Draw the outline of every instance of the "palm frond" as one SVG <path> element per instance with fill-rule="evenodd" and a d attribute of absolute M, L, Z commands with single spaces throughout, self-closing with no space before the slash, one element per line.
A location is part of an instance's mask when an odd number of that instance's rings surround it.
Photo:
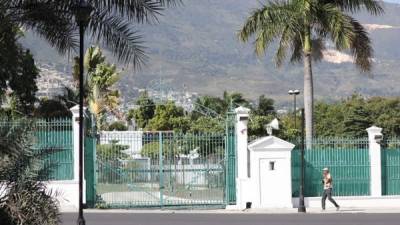
<path fill-rule="evenodd" d="M 323 0 L 321 4 L 332 4 L 338 7 L 343 10 L 353 13 L 360 11 L 364 9 L 373 15 L 379 15 L 384 13 L 384 9 L 382 5 L 382 1 L 374 0 Z"/>
<path fill-rule="evenodd" d="M 75 23 L 70 23 L 74 20 L 72 14 L 68 12 L 66 4 L 61 4 L 51 1 L 21 1 L 18 10 L 11 11 L 11 16 L 16 23 L 25 26 L 25 28 L 33 30 L 39 35 L 48 41 L 51 46 L 55 47 L 59 52 L 63 54 L 78 46 L 78 38 L 76 30 L 77 28 Z"/>
<path fill-rule="evenodd" d="M 148 22 L 156 20 L 163 10 L 167 7 L 176 6 L 181 4 L 182 0 L 88 0 L 95 10 L 91 19 L 89 31 L 96 41 L 100 41 L 111 50 L 118 58 L 118 60 L 127 63 L 133 63 L 134 68 L 139 68 L 147 59 L 145 54 L 141 34 L 140 36 L 132 24 Z M 1 11 L 5 11 L 8 15 L 12 15 L 13 20 L 17 26 L 22 26 L 33 31 L 40 36 L 45 39 L 61 53 L 64 54 L 71 50 L 76 50 L 78 45 L 78 29 L 75 18 L 77 0 L 56 1 L 42 0 L 0 0 L 0 7 Z"/>
<path fill-rule="evenodd" d="M 316 23 L 319 23 L 316 29 L 318 34 L 325 37 L 329 35 L 331 40 L 335 44 L 337 49 L 341 51 L 342 50 L 349 49 L 351 45 L 352 39 L 353 41 L 355 35 L 353 31 L 353 26 L 351 22 L 352 18 L 344 13 L 339 9 L 335 6 L 331 4 L 327 4 L 320 8 L 319 7 L 319 11 L 315 13 L 316 17 L 315 19 Z"/>
<path fill-rule="evenodd" d="M 118 13 L 118 15 L 122 17 L 126 17 L 130 20 L 134 20 L 139 23 L 146 22 L 149 20 L 156 19 L 156 17 L 160 12 L 163 8 L 159 2 L 152 0 L 96 0 L 90 2 L 95 8 L 99 8 L 104 10 L 109 14 L 114 14 Z"/>
<path fill-rule="evenodd" d="M 297 36 L 293 38 L 291 46 L 292 51 L 290 61 L 292 63 L 297 63 L 302 61 L 303 57 L 303 46 L 302 41 L 300 37 L 301 36 Z"/>
<path fill-rule="evenodd" d="M 372 63 L 373 51 L 371 40 L 367 32 L 364 28 L 359 22 L 354 19 L 353 18 L 352 23 L 354 29 L 355 37 L 353 41 L 352 42 L 351 47 L 350 49 L 355 60 L 355 63 L 361 71 L 366 72 L 367 72 L 371 71 L 372 67 Z"/>
<path fill-rule="evenodd" d="M 283 34 L 286 29 L 287 34 L 292 34 L 299 32 L 299 14 L 296 9 L 296 5 L 286 1 L 270 1 L 260 9 L 254 10 L 246 21 L 239 33 L 239 39 L 244 42 L 247 42 L 251 36 L 255 36 L 255 42 L 254 42 L 256 54 L 260 56 L 264 54 L 266 49 L 274 40 L 280 37 L 287 38 Z M 277 62 L 282 61 L 284 51 L 279 51 L 278 49 Z M 283 47 L 288 45 L 287 40 L 281 40 L 282 46 Z"/>
<path fill-rule="evenodd" d="M 135 68 L 140 68 L 146 62 L 147 58 L 145 51 L 145 47 L 143 46 L 142 35 L 138 34 L 138 32 L 133 29 L 132 24 L 122 18 L 115 15 L 111 15 L 105 10 L 98 10 L 94 12 L 89 25 L 89 28 L 93 35 L 96 41 L 102 41 L 105 45 L 111 49 L 114 54 L 119 60 L 127 62 L 132 62 Z"/>
<path fill-rule="evenodd" d="M 277 66 L 280 67 L 283 63 L 286 57 L 287 51 L 289 50 L 291 43 L 291 41 L 295 35 L 291 31 L 289 27 L 286 27 L 282 33 L 281 37 L 279 42 L 277 51 L 275 55 L 275 61 Z"/>
<path fill-rule="evenodd" d="M 329 35 L 331 40 L 339 51 L 350 50 L 355 60 L 355 63 L 362 72 L 370 71 L 371 67 L 373 51 L 371 44 L 371 41 L 368 34 L 362 25 L 356 20 L 350 16 L 345 14 L 339 9 L 331 4 L 327 4 L 320 8 L 321 10 L 316 14 L 320 23 L 318 27 L 318 31 L 321 36 L 325 36 Z"/>
<path fill-rule="evenodd" d="M 108 13 L 113 14 L 118 13 L 118 15 L 122 17 L 126 17 L 130 20 L 134 20 L 139 23 L 148 22 L 153 20 L 157 20 L 157 16 L 160 15 L 161 11 L 165 9 L 166 7 L 179 5 L 183 1 L 179 0 L 92 0 L 90 3 L 96 8 L 101 8 L 107 11 Z"/>

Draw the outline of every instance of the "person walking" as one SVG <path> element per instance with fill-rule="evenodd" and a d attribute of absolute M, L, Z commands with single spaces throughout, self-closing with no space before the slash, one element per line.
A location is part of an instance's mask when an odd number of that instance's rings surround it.
<path fill-rule="evenodd" d="M 327 197 L 329 201 L 332 202 L 335 207 L 336 207 L 337 211 L 339 211 L 340 207 L 332 197 L 333 181 L 333 180 L 328 168 L 324 168 L 323 171 L 323 178 L 322 182 L 324 190 L 322 197 L 322 210 L 325 210 L 326 201 Z"/>

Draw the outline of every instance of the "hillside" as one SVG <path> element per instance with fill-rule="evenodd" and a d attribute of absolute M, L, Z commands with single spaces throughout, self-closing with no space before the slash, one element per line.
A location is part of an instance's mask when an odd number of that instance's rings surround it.
<path fill-rule="evenodd" d="M 263 59 L 256 58 L 250 44 L 244 44 L 239 42 L 236 37 L 236 33 L 251 9 L 258 6 L 258 0 L 186 0 L 184 6 L 166 10 L 158 25 L 149 25 L 140 27 L 146 39 L 148 50 L 151 60 L 147 66 L 140 71 L 134 73 L 130 67 L 124 69 L 125 75 L 120 85 L 125 94 L 129 95 L 131 87 L 135 86 L 143 88 L 148 86 L 150 81 L 161 78 L 169 85 L 180 91 L 185 86 L 190 91 L 205 94 L 221 95 L 223 90 L 244 92 L 247 98 L 255 98 L 261 94 L 265 94 L 276 99 L 282 103 L 288 102 L 287 89 L 296 88 L 302 89 L 302 65 L 290 65 L 277 69 L 272 62 L 272 58 L 269 54 Z M 400 83 L 400 77 L 398 73 L 398 64 L 400 60 L 400 47 L 398 47 L 398 38 L 400 34 L 400 5 L 386 4 L 386 15 L 378 17 L 373 17 L 365 14 L 355 15 L 369 28 L 375 49 L 375 64 L 372 74 L 360 74 L 344 55 L 338 55 L 333 51 L 326 52 L 329 60 L 315 65 L 315 93 L 318 98 L 335 99 L 357 92 L 367 95 L 385 95 L 389 96 L 400 95 L 398 87 Z M 46 43 L 28 33 L 23 41 L 24 45 L 32 50 L 39 62 L 51 62 L 55 69 L 68 72 L 69 67 L 67 58 L 58 56 L 56 52 L 48 47 Z"/>

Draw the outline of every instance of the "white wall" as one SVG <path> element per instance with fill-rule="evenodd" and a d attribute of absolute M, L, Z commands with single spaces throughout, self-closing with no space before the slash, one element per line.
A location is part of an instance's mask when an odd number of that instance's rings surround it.
<path fill-rule="evenodd" d="M 79 188 L 78 181 L 52 181 L 47 183 L 47 186 L 49 190 L 56 194 L 58 202 L 59 202 L 61 211 L 65 212 L 68 211 L 74 211 L 72 212 L 78 211 L 79 205 Z M 83 202 L 86 203 L 85 195 L 86 191 L 86 185 L 84 181 L 83 186 Z"/>
<path fill-rule="evenodd" d="M 143 135 L 143 131 L 102 131 L 100 134 L 100 144 L 108 144 L 112 141 L 118 141 L 119 146 L 120 145 L 125 145 L 130 147 L 124 151 L 126 153 L 134 157 L 137 157 L 140 153 L 143 146 L 143 139 L 142 141 Z"/>

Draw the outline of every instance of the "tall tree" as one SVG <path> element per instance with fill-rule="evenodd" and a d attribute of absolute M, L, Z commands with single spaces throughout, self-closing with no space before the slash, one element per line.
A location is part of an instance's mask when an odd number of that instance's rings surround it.
<path fill-rule="evenodd" d="M 255 114 L 262 116 L 270 115 L 270 114 L 274 113 L 275 110 L 274 105 L 274 100 L 270 98 L 265 97 L 265 95 L 261 95 L 258 100 L 257 108 L 253 111 L 255 111 Z"/>
<path fill-rule="evenodd" d="M 363 105 L 353 105 L 355 106 L 350 106 L 347 110 L 347 112 L 344 121 L 344 135 L 348 136 L 349 137 L 364 137 L 366 134 L 365 130 L 373 124 L 370 120 L 368 112 L 366 110 Z"/>
<path fill-rule="evenodd" d="M 258 56 L 264 55 L 266 50 L 274 40 L 278 40 L 278 48 L 275 56 L 276 66 L 281 66 L 289 51 L 291 55 L 290 62 L 296 62 L 303 61 L 304 65 L 304 98 L 306 125 L 306 136 L 307 144 L 309 147 L 313 136 L 313 115 L 314 99 L 312 64 L 312 60 L 319 60 L 323 54 L 322 51 L 325 46 L 325 41 L 331 40 L 338 51 L 350 51 L 353 57 L 355 63 L 361 71 L 371 71 L 372 55 L 373 52 L 370 39 L 364 27 L 355 19 L 348 14 L 356 12 L 364 9 L 373 15 L 377 15 L 383 13 L 383 9 L 380 1 L 371 0 L 286 0 L 284 1 L 269 1 L 259 9 L 253 11 L 251 15 L 245 23 L 239 34 L 240 41 L 248 42 L 251 36 L 255 36 L 255 50 Z"/>
<path fill-rule="evenodd" d="M 17 74 L 18 70 L 19 60 L 20 46 L 17 41 L 19 36 L 18 33 L 18 28 L 12 23 L 8 17 L 6 17 L 0 10 L 0 71 L 0 96 L 4 95 L 8 87 L 8 81 L 13 75 Z"/>
<path fill-rule="evenodd" d="M 116 69 L 115 65 L 112 65 L 103 63 L 96 66 L 96 70 L 88 74 L 88 100 L 87 98 L 89 108 L 92 113 L 94 113 L 98 122 L 98 127 L 100 128 L 104 121 L 104 115 L 108 112 L 118 115 L 119 98 L 120 96 L 119 91 L 115 89 L 115 85 L 119 80 L 119 74 Z"/>
<path fill-rule="evenodd" d="M 235 108 L 239 106 L 251 107 L 249 101 L 245 99 L 242 93 L 235 92 L 231 93 L 224 91 L 223 95 L 224 109 L 225 113 L 228 110 L 231 105 Z"/>
<path fill-rule="evenodd" d="M 160 104 L 156 106 L 154 117 L 150 120 L 148 125 L 147 128 L 148 130 L 159 131 L 159 130 L 166 131 L 174 130 L 176 123 L 176 118 L 183 117 L 184 115 L 184 109 L 181 107 L 176 106 L 174 102 L 169 101 L 165 104 Z"/>
<path fill-rule="evenodd" d="M 97 125 L 100 129 L 104 124 L 104 116 L 108 113 L 114 114 L 116 116 L 120 119 L 123 117 L 118 108 L 120 101 L 120 92 L 116 89 L 116 85 L 120 78 L 119 72 L 117 70 L 115 65 L 107 63 L 106 58 L 99 46 L 92 46 L 87 49 L 84 58 L 84 67 L 86 71 L 85 75 L 84 84 L 85 93 L 84 100 L 85 104 L 89 107 L 90 111 L 95 114 L 97 121 Z M 59 97 L 61 100 L 71 102 L 71 100 L 76 101 L 75 97 L 80 97 L 75 94 L 75 90 L 67 89 L 66 95 Z M 78 83 L 79 75 L 79 63 L 76 59 L 72 69 L 72 74 L 76 84 Z"/>
<path fill-rule="evenodd" d="M 36 101 L 36 93 L 38 89 L 36 84 L 36 80 L 39 76 L 39 70 L 36 66 L 32 55 L 29 50 L 21 51 L 20 58 L 20 64 L 18 73 L 14 74 L 10 78 L 9 82 L 9 86 L 13 92 L 13 96 L 15 97 L 17 110 L 21 112 L 26 115 L 32 114 L 34 109 L 34 105 Z"/>
<path fill-rule="evenodd" d="M 62 118 L 71 117 L 72 115 L 69 109 L 63 102 L 56 99 L 43 99 L 39 101 L 39 105 L 37 107 L 34 112 L 34 116 L 40 118 Z"/>
<path fill-rule="evenodd" d="M 204 115 L 211 116 L 212 114 L 221 115 L 225 113 L 225 109 L 226 107 L 224 102 L 221 98 L 213 96 L 206 95 L 200 97 L 196 99 L 194 106 L 194 110 L 192 114 L 192 117 L 196 119 Z"/>
<path fill-rule="evenodd" d="M 31 114 L 33 110 L 36 99 L 35 95 L 37 90 L 36 80 L 39 75 L 39 71 L 35 64 L 33 57 L 28 50 L 23 49 L 22 46 L 18 43 L 18 39 L 22 36 L 21 29 L 11 22 L 9 17 L 5 16 L 0 9 L 0 88 L 0 99 L 8 99 L 9 102 L 12 101 L 12 110 L 17 112 L 20 114 Z"/>
<path fill-rule="evenodd" d="M 154 101 L 150 98 L 147 91 L 143 92 L 142 92 L 136 102 L 136 105 L 139 107 L 135 109 L 131 109 L 128 113 L 128 120 L 134 120 L 137 127 L 142 129 L 146 127 L 151 119 L 153 118 L 155 111 L 156 106 L 155 105 Z"/>

